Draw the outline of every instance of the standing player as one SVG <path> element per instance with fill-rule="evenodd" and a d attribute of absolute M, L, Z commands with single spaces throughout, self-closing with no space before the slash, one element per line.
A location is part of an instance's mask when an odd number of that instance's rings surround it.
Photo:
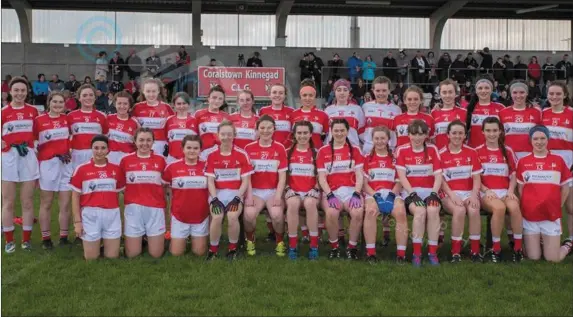
<path fill-rule="evenodd" d="M 348 122 L 344 119 L 334 119 L 331 123 L 331 130 L 332 140 L 318 151 L 317 158 L 318 181 L 324 193 L 322 202 L 326 215 L 326 228 L 328 232 L 331 249 L 329 253 L 329 259 L 340 258 L 338 234 L 339 230 L 339 219 L 341 212 L 346 211 L 350 214 L 349 239 L 346 255 L 348 259 L 358 259 L 357 244 L 363 221 L 363 201 L 361 193 L 363 185 L 363 158 L 359 148 L 351 144 L 348 135 L 350 127 Z"/>
<path fill-rule="evenodd" d="M 106 115 L 94 109 L 95 99 L 95 88 L 89 84 L 84 84 L 77 90 L 81 107 L 80 109 L 68 113 L 67 117 L 71 132 L 71 158 L 72 166 L 74 170 L 81 164 L 88 162 L 92 157 L 91 141 L 94 136 L 102 134 L 108 135 L 108 125 Z"/>
<path fill-rule="evenodd" d="M 504 127 L 505 135 L 505 144 L 512 148 L 515 152 L 516 156 L 518 160 L 532 152 L 532 148 L 528 134 L 530 129 L 541 122 L 541 111 L 537 108 L 527 105 L 528 86 L 524 83 L 520 82 L 511 83 L 509 90 L 513 101 L 513 106 L 502 109 L 499 114 L 500 120 Z"/>
<path fill-rule="evenodd" d="M 71 194 L 69 186 L 70 178 L 73 172 L 71 164 L 69 133 L 69 127 L 65 111 L 65 103 L 63 93 L 53 92 L 48 96 L 48 113 L 38 116 L 34 122 L 34 132 L 35 138 L 38 142 L 38 157 L 40 169 L 39 185 L 41 190 L 40 195 L 39 221 L 42 233 L 43 248 L 48 250 L 53 248 L 51 237 L 51 213 L 54 194 L 58 194 L 60 238 L 60 246 L 68 245 L 68 234 Z"/>
<path fill-rule="evenodd" d="M 242 149 L 244 149 L 246 145 L 256 140 L 256 128 L 258 117 L 255 113 L 253 104 L 254 102 L 254 95 L 249 90 L 242 90 L 237 96 L 237 103 L 239 107 L 239 111 L 231 115 L 230 116 L 230 121 L 234 124 L 237 134 L 234 145 Z"/>
<path fill-rule="evenodd" d="M 294 109 L 285 105 L 284 104 L 286 97 L 286 87 L 281 84 L 274 84 L 271 86 L 270 93 L 271 105 L 261 108 L 259 112 L 259 116 L 268 115 L 270 116 L 275 120 L 276 130 L 273 137 L 273 140 L 284 145 L 286 149 L 289 148 L 291 140 L 290 136 L 291 132 L 291 126 L 290 117 Z"/>
<path fill-rule="evenodd" d="M 562 208 L 567 199 L 569 192 L 569 185 L 573 180 L 571 173 L 561 157 L 549 152 L 547 148 L 550 132 L 545 126 L 537 125 L 530 130 L 531 142 L 533 146 L 533 152 L 520 160 L 517 167 L 517 177 L 523 213 L 523 226 L 525 237 L 525 245 L 528 257 L 533 260 L 540 260 L 542 252 L 546 261 L 560 262 L 570 253 L 573 246 L 573 242 L 568 239 L 560 246 Z"/>
<path fill-rule="evenodd" d="M 165 158 L 152 150 L 154 142 L 154 131 L 150 128 L 141 127 L 137 130 L 134 137 L 135 139 L 136 151 L 123 157 L 120 163 L 120 168 L 126 182 L 124 199 L 125 207 L 124 214 L 125 220 L 125 254 L 129 259 L 142 253 L 142 237 L 146 234 L 149 254 L 155 258 L 162 257 L 164 250 L 165 216 L 164 211 L 166 204 L 164 191 L 160 177 L 165 169 Z"/>
<path fill-rule="evenodd" d="M 374 147 L 369 155 L 365 156 L 364 169 L 364 174 L 367 180 L 364 184 L 365 205 L 364 235 L 366 244 L 367 260 L 370 262 L 377 262 L 375 241 L 376 243 L 377 219 L 380 214 L 385 218 L 392 215 L 396 221 L 396 226 L 395 233 L 397 244 L 397 254 L 396 259 L 397 263 L 402 264 L 405 262 L 405 255 L 408 237 L 408 230 L 407 217 L 404 203 L 401 199 L 395 200 L 396 196 L 400 194 L 402 187 L 397 181 L 395 166 L 395 160 L 389 147 L 391 132 L 387 127 L 382 126 L 372 128 L 372 135 L 371 139 Z"/>
<path fill-rule="evenodd" d="M 423 120 L 413 120 L 408 127 L 410 142 L 397 148 L 396 155 L 396 167 L 400 182 L 403 188 L 401 195 L 407 209 L 414 217 L 412 228 L 413 254 L 412 262 L 415 267 L 421 266 L 422 260 L 422 243 L 425 229 L 427 230 L 428 238 L 428 259 L 431 265 L 439 265 L 437 254 L 440 225 L 439 213 L 441 208 L 441 203 L 437 193 L 442 185 L 442 173 L 438 149 L 433 145 L 426 145 L 425 141 L 428 137 L 430 129 Z"/>
<path fill-rule="evenodd" d="M 504 144 L 503 126 L 497 117 L 489 117 L 483 120 L 483 133 L 485 136 L 485 143 L 477 148 L 478 155 L 483 171 L 481 178 L 481 205 L 483 209 L 492 214 L 491 223 L 492 240 L 493 244 L 492 249 L 488 251 L 490 258 L 493 263 L 499 263 L 501 260 L 501 250 L 500 237 L 503 229 L 506 209 L 510 216 L 511 226 L 513 233 L 514 248 L 513 257 L 514 262 L 519 262 L 523 258 L 522 247 L 522 218 L 518 199 L 515 193 L 516 186 L 515 169 L 517 159 L 512 149 Z"/>
<path fill-rule="evenodd" d="M 320 197 L 320 191 L 317 182 L 316 151 L 311 137 L 313 127 L 311 123 L 307 121 L 297 121 L 293 127 L 293 138 L 292 145 L 287 154 L 288 167 L 287 178 L 287 184 L 285 196 L 287 207 L 286 215 L 288 227 L 289 245 L 289 258 L 293 260 L 298 257 L 298 237 L 299 215 L 302 207 L 303 208 L 307 227 L 309 231 L 310 239 L 310 248 L 308 256 L 310 260 L 314 260 L 318 258 L 318 242 L 319 238 L 318 223 L 318 204 Z"/>
<path fill-rule="evenodd" d="M 441 104 L 433 108 L 430 115 L 433 117 L 435 125 L 435 130 L 433 135 L 434 143 L 438 149 L 441 149 L 449 144 L 447 129 L 450 123 L 456 120 L 462 120 L 465 122 L 467 115 L 467 111 L 456 104 L 456 95 L 458 94 L 457 85 L 452 79 L 447 79 L 439 83 L 439 92 L 441 100 Z"/>
<path fill-rule="evenodd" d="M 403 99 L 408 111 L 397 116 L 393 119 L 392 128 L 397 133 L 397 146 L 401 146 L 410 142 L 408 127 L 413 120 L 421 120 L 425 122 L 429 129 L 429 136 L 433 135 L 434 127 L 434 120 L 431 115 L 421 112 L 423 101 L 423 91 L 419 88 L 415 86 L 411 86 L 405 91 Z"/>
<path fill-rule="evenodd" d="M 571 170 L 573 166 L 573 108 L 571 108 L 571 96 L 568 91 L 566 84 L 560 81 L 553 81 L 548 88 L 548 100 L 551 107 L 543 110 L 542 117 L 542 123 L 549 129 L 550 133 L 548 148 L 552 153 L 561 156 L 567 165 Z M 568 222 L 569 240 L 573 240 L 573 184 L 572 184 L 566 205 L 566 209 L 568 213 Z"/>
<path fill-rule="evenodd" d="M 118 166 L 108 162 L 106 157 L 108 153 L 108 138 L 103 135 L 96 135 L 91 142 L 93 158 L 87 162 L 78 166 L 71 178 L 70 185 L 72 191 L 72 209 L 75 235 L 83 240 L 84 259 L 89 260 L 96 260 L 100 255 L 101 240 L 103 240 L 103 253 L 105 258 L 118 258 L 120 253 L 121 221 L 119 206 L 118 192 L 124 190 L 125 180 Z"/>
<path fill-rule="evenodd" d="M 224 216 L 227 215 L 228 225 L 228 233 L 229 243 L 227 257 L 230 261 L 237 257 L 237 247 L 240 231 L 239 218 L 243 209 L 243 200 L 250 183 L 250 176 L 253 172 L 253 168 L 247 154 L 233 144 L 236 133 L 234 125 L 229 121 L 224 121 L 219 125 L 217 134 L 220 144 L 209 153 L 206 160 L 206 174 L 208 178 L 208 186 L 210 197 L 211 218 L 210 231 L 210 246 L 207 260 L 211 260 L 217 257 Z"/>
<path fill-rule="evenodd" d="M 174 95 L 172 103 L 173 103 L 175 110 L 175 115 L 169 117 L 166 122 L 165 127 L 165 134 L 167 135 L 168 139 L 169 154 L 167 158 L 167 164 L 171 163 L 184 157 L 181 143 L 184 137 L 188 135 L 197 135 L 198 133 L 197 121 L 189 112 L 190 98 L 188 94 L 184 92 L 179 92 Z"/>
<path fill-rule="evenodd" d="M 108 158 L 109 162 L 118 165 L 122 158 L 126 155 L 135 151 L 134 138 L 135 132 L 140 126 L 137 120 L 130 116 L 130 112 L 133 104 L 133 99 L 130 93 L 124 91 L 120 91 L 114 95 L 114 103 L 117 113 L 109 115 L 107 119 L 109 130 L 108 134 L 109 142 L 109 151 Z"/>
<path fill-rule="evenodd" d="M 36 180 L 40 177 L 38 162 L 34 149 L 34 119 L 39 115 L 36 108 L 25 103 L 28 89 L 28 83 L 24 78 L 16 77 L 10 81 L 9 86 L 12 101 L 2 108 L 1 114 L 2 134 L 1 138 L 2 156 L 2 226 L 6 242 L 5 253 L 13 253 L 16 249 L 13 236 L 14 230 L 13 222 L 15 205 L 17 184 L 19 184 L 23 224 L 23 238 L 22 249 L 31 250 L 30 240 L 34 219 L 34 206 L 33 197 Z"/>
<path fill-rule="evenodd" d="M 350 128 L 348 137 L 352 145 L 360 147 L 359 131 L 364 130 L 365 122 L 364 113 L 361 107 L 355 104 L 349 104 L 349 96 L 351 87 L 350 82 L 344 79 L 339 79 L 334 83 L 333 88 L 335 95 L 335 99 L 333 104 L 326 107 L 325 111 L 331 121 L 332 120 L 338 118 L 344 118 L 349 124 Z M 329 134 L 327 138 L 327 143 L 333 137 Z"/>
<path fill-rule="evenodd" d="M 291 116 L 291 125 L 299 121 L 309 121 L 313 126 L 312 140 L 315 147 L 320 148 L 323 143 L 323 136 L 329 131 L 329 119 L 327 114 L 323 111 L 316 108 L 316 90 L 313 85 L 307 84 L 303 81 L 300 89 L 301 107 L 294 111 Z"/>
<path fill-rule="evenodd" d="M 132 115 L 139 123 L 141 127 L 150 128 L 154 135 L 154 143 L 152 149 L 155 154 L 165 157 L 167 156 L 167 137 L 165 133 L 165 125 L 168 117 L 174 115 L 174 113 L 170 105 L 162 101 L 160 96 L 160 92 L 163 87 L 162 82 L 156 78 L 148 78 L 142 81 L 142 93 L 140 97 L 142 101 L 136 104 L 132 111 Z"/>
<path fill-rule="evenodd" d="M 220 110 L 225 101 L 225 93 L 222 87 L 218 86 L 215 86 L 210 89 L 207 100 L 208 106 L 205 108 L 197 110 L 195 114 L 199 131 L 200 139 L 201 137 L 203 151 L 201 155 L 202 160 L 206 154 L 213 149 L 210 148 L 220 143 L 217 137 L 218 126 L 225 120 L 229 120 L 229 116 L 227 113 Z"/>
<path fill-rule="evenodd" d="M 485 140 L 482 130 L 482 124 L 485 119 L 489 117 L 494 117 L 499 119 L 499 112 L 506 107 L 501 104 L 492 102 L 491 97 L 493 86 L 492 82 L 488 79 L 484 78 L 478 80 L 475 85 L 476 94 L 473 95 L 467 109 L 466 124 L 469 130 L 469 137 L 468 144 L 472 149 L 484 144 Z"/>
<path fill-rule="evenodd" d="M 247 254 L 251 256 L 256 255 L 255 242 L 255 233 L 257 216 L 265 207 L 271 219 L 274 228 L 276 245 L 275 251 L 277 256 L 285 256 L 286 252 L 286 246 L 283 241 L 284 231 L 284 206 L 283 197 L 286 179 L 287 162 L 286 151 L 283 145 L 272 140 L 275 127 L 274 121 L 270 116 L 266 115 L 260 118 L 256 123 L 256 127 L 259 137 L 258 141 L 250 143 L 245 147 L 245 151 L 250 159 L 254 168 L 254 172 L 251 176 L 251 182 L 246 196 L 244 212 L 244 223 L 246 238 L 246 243 Z"/>
<path fill-rule="evenodd" d="M 209 209 L 208 200 L 207 177 L 204 173 L 205 163 L 199 160 L 199 156 L 201 149 L 201 141 L 197 134 L 184 136 L 180 145 L 182 147 L 183 159 L 177 160 L 167 166 L 162 176 L 162 181 L 172 190 L 171 213 L 171 231 L 170 252 L 175 256 L 184 255 L 186 248 L 187 238 L 191 236 L 191 246 L 193 254 L 201 256 L 207 252 L 207 243 L 209 232 Z"/>
<path fill-rule="evenodd" d="M 481 183 L 480 175 L 482 168 L 476 151 L 463 143 L 466 137 L 466 125 L 458 119 L 451 122 L 447 127 L 446 132 L 449 139 L 449 145 L 440 150 L 441 167 L 443 171 L 442 194 L 442 201 L 445 211 L 452 215 L 452 222 L 451 233 L 452 247 L 451 251 L 452 257 L 451 262 L 456 263 L 461 261 L 462 238 L 464 230 L 466 213 L 468 217 L 471 248 L 471 258 L 473 262 L 482 262 L 482 257 L 480 253 L 480 242 L 481 222 L 479 194 Z"/>

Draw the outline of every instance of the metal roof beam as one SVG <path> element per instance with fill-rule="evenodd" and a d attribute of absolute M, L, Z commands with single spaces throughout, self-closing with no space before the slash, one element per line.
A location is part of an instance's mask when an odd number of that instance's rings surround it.
<path fill-rule="evenodd" d="M 449 1 L 433 12 L 430 16 L 430 44 L 432 49 L 439 51 L 440 49 L 442 35 L 443 29 L 447 20 L 466 5 L 469 1 L 455 1 L 451 0 L 453 1 Z"/>
<path fill-rule="evenodd" d="M 22 43 L 32 43 L 32 7 L 30 3 L 26 0 L 9 0 L 10 4 L 15 11 L 17 15 L 19 21 L 21 34 L 21 39 Z"/>
<path fill-rule="evenodd" d="M 294 3 L 294 0 L 281 0 L 277 8 L 276 13 L 276 30 L 275 47 L 286 47 L 286 27 L 288 16 Z"/>

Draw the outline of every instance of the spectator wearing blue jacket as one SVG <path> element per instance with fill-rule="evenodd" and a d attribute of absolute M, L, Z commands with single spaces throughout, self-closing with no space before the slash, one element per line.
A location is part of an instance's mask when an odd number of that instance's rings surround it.
<path fill-rule="evenodd" d="M 38 80 L 32 83 L 32 89 L 34 96 L 34 104 L 39 105 L 46 105 L 47 97 L 49 94 L 49 84 L 45 79 L 45 75 L 41 73 L 41 74 L 38 75 Z"/>
<path fill-rule="evenodd" d="M 375 70 L 377 66 L 375 62 L 372 59 L 371 55 L 368 55 L 365 60 L 362 64 L 362 79 L 363 79 L 366 86 L 366 90 L 370 90 L 370 88 L 371 84 L 375 77 Z"/>
<path fill-rule="evenodd" d="M 359 77 L 361 72 L 361 68 L 363 63 L 359 55 L 355 51 L 352 56 L 348 59 L 347 64 L 349 71 L 350 82 L 354 84 Z"/>

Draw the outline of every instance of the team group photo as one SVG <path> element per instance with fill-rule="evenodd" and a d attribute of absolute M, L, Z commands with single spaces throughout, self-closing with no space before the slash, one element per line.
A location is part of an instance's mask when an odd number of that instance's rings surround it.
<path fill-rule="evenodd" d="M 274 1 L 272 43 L 286 52 L 263 47 L 245 60 L 240 43 L 265 43 L 265 31 L 259 40 L 240 30 L 237 45 L 217 38 L 207 25 L 232 27 L 231 15 L 213 15 L 227 6 L 189 0 L 187 13 L 172 14 L 180 20 L 189 15 L 189 46 L 147 43 L 128 27 L 128 9 L 118 2 L 87 21 L 91 13 L 78 11 L 79 32 L 69 31 L 78 43 L 40 40 L 45 32 L 22 21 L 56 20 L 64 13 L 30 1 L 14 1 L 2 6 L 2 246 L 2 315 L 468 315 L 568 315 L 573 308 L 573 129 L 571 19 L 556 17 L 557 29 L 538 17 L 552 13 L 573 14 L 573 5 L 555 1 L 544 7 L 525 1 L 515 1 L 517 16 L 496 16 L 509 27 L 513 18 L 544 26 L 545 46 L 510 46 L 510 32 L 505 39 L 476 37 L 487 21 L 470 15 L 474 1 L 435 1 L 429 26 L 440 14 L 451 21 L 471 20 L 475 29 L 478 61 L 470 54 L 451 60 L 449 53 L 466 49 L 465 43 L 454 36 L 462 22 L 445 22 L 429 35 L 429 44 L 415 44 L 412 49 L 385 49 L 403 44 L 371 44 L 368 31 L 377 32 L 373 12 L 401 6 L 394 1 L 384 4 L 346 1 L 348 25 L 348 49 L 338 49 L 327 63 L 322 62 L 323 49 L 307 49 L 300 61 L 278 63 L 271 54 L 290 54 L 310 41 L 299 36 L 316 27 L 298 11 L 311 3 L 324 24 L 332 15 L 321 2 Z M 114 45 L 96 40 L 97 25 L 85 40 L 80 35 L 92 19 L 94 24 L 113 22 Z M 239 27 L 249 10 L 264 10 L 273 1 L 233 3 Z M 542 68 L 533 55 L 529 65 L 510 62 L 508 51 L 526 56 L 532 52 L 547 59 Z M 161 10 L 136 23 L 168 25 Z M 45 57 L 31 58 L 41 50 L 50 55 L 50 50 L 63 53 L 50 64 Z M 341 39 L 322 33 L 322 41 L 336 47 Z M 28 56 L 22 62 L 9 54 L 18 49 Z M 557 54 L 551 38 L 567 41 Z M 354 10 L 368 7 L 373 10 L 366 18 Z M 69 81 L 60 80 L 56 68 L 67 72 Z M 121 47 L 118 37 L 141 49 Z M 170 31 L 162 28 L 159 43 L 164 43 Z M 550 55 L 562 60 L 553 66 Z M 361 51 L 375 52 L 380 55 L 361 55 Z M 143 12 L 152 7 L 132 8 Z"/>

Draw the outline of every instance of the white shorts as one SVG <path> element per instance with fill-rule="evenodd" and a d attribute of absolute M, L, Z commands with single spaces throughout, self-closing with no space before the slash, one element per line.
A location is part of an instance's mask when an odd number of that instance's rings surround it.
<path fill-rule="evenodd" d="M 252 189 L 252 192 L 253 196 L 256 196 L 262 200 L 266 202 L 267 201 L 276 194 L 276 189 Z"/>
<path fill-rule="evenodd" d="M 163 157 L 163 154 L 165 150 L 165 146 L 167 145 L 167 141 L 160 141 L 156 140 L 152 146 L 152 151 L 153 149 L 154 154 L 156 154 Z"/>
<path fill-rule="evenodd" d="M 540 234 L 548 236 L 560 236 L 562 233 L 561 218 L 554 221 L 528 221 L 523 218 L 523 234 L 526 235 Z"/>
<path fill-rule="evenodd" d="M 106 209 L 91 207 L 84 207 L 81 212 L 83 229 L 85 233 L 82 238 L 83 240 L 88 242 L 97 241 L 100 239 L 120 239 L 122 231 L 121 226 L 121 217 L 119 208 L 113 209 Z"/>
<path fill-rule="evenodd" d="M 87 162 L 93 157 L 93 153 L 91 149 L 87 149 L 83 150 L 72 150 L 71 155 L 71 162 L 73 170 L 75 171 L 79 165 L 83 164 Z"/>
<path fill-rule="evenodd" d="M 12 147 L 8 152 L 2 152 L 2 161 L 1 165 L 2 169 L 1 174 L 2 174 L 1 178 L 3 181 L 18 182 L 24 182 L 39 179 L 40 175 L 38 161 L 35 153 L 32 148 L 28 148 L 29 151 L 25 157 L 21 157 L 16 149 Z"/>
<path fill-rule="evenodd" d="M 40 189 L 46 191 L 52 191 L 56 192 L 63 191 L 69 191 L 71 190 L 69 186 L 70 179 L 73 172 L 71 163 L 65 164 L 58 158 L 54 156 L 54 158 L 40 162 L 40 176 L 39 181 Z"/>
<path fill-rule="evenodd" d="M 128 154 L 130 153 L 128 153 L 117 151 L 110 151 L 108 154 L 107 158 L 110 163 L 117 165 L 119 165 L 122 158 Z"/>
<path fill-rule="evenodd" d="M 506 189 L 493 189 L 492 191 L 494 192 L 499 199 L 503 199 L 507 196 L 508 192 L 508 190 Z M 482 199 L 485 195 L 485 192 L 480 191 L 480 196 Z"/>
<path fill-rule="evenodd" d="M 166 163 L 169 164 L 170 164 L 178 160 L 180 160 L 173 157 L 170 155 L 169 155 L 166 160 Z"/>
<path fill-rule="evenodd" d="M 222 190 L 217 190 L 217 197 L 225 206 L 229 204 L 234 198 L 234 197 L 238 196 L 238 190 L 224 189 L 220 189 Z M 211 202 L 212 198 L 210 195 L 209 199 L 209 203 Z"/>
<path fill-rule="evenodd" d="M 346 203 L 347 202 L 351 199 L 354 192 L 355 192 L 355 188 L 353 187 L 347 186 L 343 186 L 333 191 L 333 193 L 342 203 Z"/>
<path fill-rule="evenodd" d="M 377 191 L 376 192 L 376 193 L 380 193 L 383 199 L 387 199 L 386 198 L 391 191 L 392 190 L 385 189 L 381 189 Z M 365 199 L 373 198 L 373 196 L 366 194 L 364 194 Z"/>
<path fill-rule="evenodd" d="M 418 195 L 422 200 L 424 200 L 431 194 L 432 190 L 431 188 L 422 188 L 414 187 L 413 189 Z M 408 195 L 409 195 L 406 190 L 403 190 L 400 195 L 403 200 L 405 200 Z"/>
<path fill-rule="evenodd" d="M 148 207 L 136 204 L 129 204 L 125 206 L 124 214 L 125 212 L 125 236 L 130 237 L 139 237 L 146 235 L 150 237 L 157 236 L 164 234 L 166 230 L 165 227 L 165 217 L 163 208 Z"/>
<path fill-rule="evenodd" d="M 189 224 L 181 222 L 172 216 L 171 219 L 171 230 L 170 230 L 172 238 L 179 238 L 184 239 L 190 236 L 195 237 L 204 237 L 209 235 L 209 219 L 208 217 L 202 222 L 198 224 Z"/>
<path fill-rule="evenodd" d="M 463 201 L 465 201 L 471 197 L 472 191 L 468 191 L 454 190 L 454 194 Z M 448 197 L 447 194 L 446 197 Z"/>

